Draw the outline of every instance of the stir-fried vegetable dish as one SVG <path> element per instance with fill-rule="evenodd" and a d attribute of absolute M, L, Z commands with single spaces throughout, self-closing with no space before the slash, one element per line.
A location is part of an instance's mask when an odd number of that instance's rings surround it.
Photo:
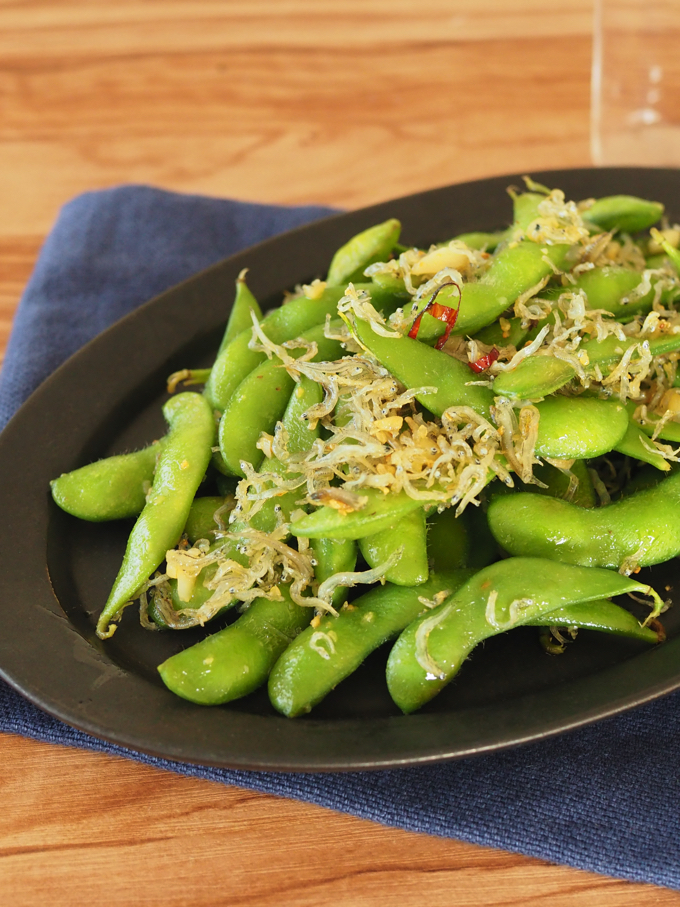
<path fill-rule="evenodd" d="M 549 654 L 561 653 L 582 627 L 656 644 L 666 635 L 658 618 L 667 606 L 656 590 L 635 578 L 641 569 L 680 554 L 680 260 L 680 227 L 669 222 L 661 204 L 625 195 L 573 201 L 528 179 L 525 191 L 513 190 L 514 222 L 501 232 L 464 234 L 420 249 L 400 244 L 401 223 L 392 219 L 361 232 L 336 251 L 326 274 L 287 293 L 281 305 L 263 315 L 242 271 L 223 340 L 212 369 L 187 369 L 168 378 L 167 435 L 142 450 L 98 461 L 52 481 L 55 503 L 84 520 L 135 519 L 121 568 L 98 619 L 97 634 L 106 641 L 115 631 L 126 607 L 138 600 L 142 626 L 168 632 L 201 625 L 207 636 L 158 666 L 168 689 L 198 704 L 217 705 L 241 697 L 268 683 L 272 705 L 288 717 L 308 712 L 380 645 L 391 643 L 386 682 L 396 704 L 406 713 L 422 707 L 455 676 L 472 650 L 487 638 L 523 625 L 537 627 L 537 640 Z M 629 608 L 611 600 L 628 593 Z"/>

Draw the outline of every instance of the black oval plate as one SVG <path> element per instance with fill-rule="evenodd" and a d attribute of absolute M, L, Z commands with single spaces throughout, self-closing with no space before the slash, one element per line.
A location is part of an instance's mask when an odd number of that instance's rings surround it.
<path fill-rule="evenodd" d="M 384 682 L 385 653 L 377 652 L 354 676 L 339 686 L 309 718 L 289 720 L 276 715 L 262 691 L 230 706 L 204 709 L 175 697 L 161 684 L 154 666 L 200 634 L 148 634 L 130 608 L 114 637 L 104 645 L 94 635 L 95 619 L 116 574 L 129 528 L 128 524 L 86 525 L 65 515 L 51 503 L 48 480 L 98 457 L 146 443 L 164 432 L 160 408 L 166 375 L 181 367 L 211 363 L 237 274 L 248 266 L 250 287 L 266 305 L 278 305 L 282 290 L 324 274 L 334 250 L 356 232 L 392 215 L 402 219 L 405 242 L 424 245 L 464 231 L 497 229 L 511 220 L 511 205 L 505 191 L 509 184 L 522 185 L 519 174 L 441 188 L 314 223 L 240 253 L 157 297 L 96 338 L 64 364 L 33 395 L 0 436 L 1 511 L 0 548 L 4 554 L 0 585 L 0 676 L 41 708 L 78 728 L 121 745 L 172 759 L 245 769 L 309 771 L 388 768 L 439 761 L 505 747 L 561 732 L 649 701 L 680 686 L 680 639 L 650 650 L 629 641 L 583 632 L 577 644 L 561 658 L 549 658 L 540 651 L 534 630 L 524 629 L 491 640 L 468 661 L 458 679 L 420 714 L 402 717 L 389 699 Z M 664 201 L 672 221 L 680 218 L 680 170 L 588 169 L 534 174 L 537 180 L 563 189 L 571 199 L 627 192 Z M 676 561 L 646 572 L 661 594 L 679 578 Z M 680 622 L 671 610 L 666 623 L 672 638 Z"/>

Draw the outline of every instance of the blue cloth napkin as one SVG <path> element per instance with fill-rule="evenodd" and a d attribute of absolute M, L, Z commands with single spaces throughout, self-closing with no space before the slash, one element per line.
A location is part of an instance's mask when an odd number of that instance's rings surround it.
<path fill-rule="evenodd" d="M 174 763 L 116 747 L 82 733 L 41 712 L 0 681 L 0 729 L 46 741 L 117 754 L 180 773 L 304 800 L 398 827 L 510 850 L 585 869 L 680 889 L 680 693 L 637 710 L 572 733 L 510 751 L 428 767 L 369 773 L 303 775 L 245 772 Z M 0 381 L 0 426 L 52 370 L 90 338 L 148 298 L 241 248 L 331 212 L 321 207 L 283 208 L 169 193 L 147 187 L 135 186 L 85 194 L 66 205 L 46 242 L 18 310 Z"/>

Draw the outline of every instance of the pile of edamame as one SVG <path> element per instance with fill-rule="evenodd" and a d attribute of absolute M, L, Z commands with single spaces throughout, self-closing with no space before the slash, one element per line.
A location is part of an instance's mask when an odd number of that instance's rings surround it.
<path fill-rule="evenodd" d="M 217 705 L 237 699 L 268 683 L 271 702 L 285 716 L 306 714 L 380 645 L 392 641 L 386 685 L 402 712 L 418 710 L 453 679 L 474 647 L 492 635 L 534 625 L 547 652 L 560 652 L 581 627 L 657 644 L 665 637 L 658 617 L 666 606 L 655 590 L 634 578 L 640 569 L 680 554 L 680 458 L 672 443 L 680 442 L 680 312 L 680 229 L 666 223 L 662 204 L 625 195 L 575 202 L 528 179 L 525 191 L 513 190 L 514 221 L 498 233 L 469 233 L 421 250 L 400 245 L 400 222 L 390 219 L 351 238 L 335 253 L 326 276 L 289 293 L 280 307 L 263 315 L 242 271 L 222 343 L 212 369 L 188 369 L 170 377 L 166 436 L 142 450 L 98 461 L 52 481 L 53 498 L 67 513 L 84 520 L 135 519 L 121 567 L 96 625 L 102 640 L 111 637 L 126 607 L 139 599 L 141 624 L 154 631 L 206 626 L 207 637 L 166 660 L 157 670 L 169 690 L 200 705 Z M 651 610 L 644 622 L 610 599 L 625 594 L 649 597 Z M 204 389 L 176 391 L 181 382 Z"/>

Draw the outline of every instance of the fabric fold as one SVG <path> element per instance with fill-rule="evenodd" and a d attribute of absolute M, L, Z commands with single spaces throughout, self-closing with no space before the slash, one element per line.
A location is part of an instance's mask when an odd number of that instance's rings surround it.
<path fill-rule="evenodd" d="M 561 736 L 508 751 L 433 766 L 392 771 L 320 774 L 284 774 L 238 771 L 175 763 L 126 750 L 89 736 L 40 711 L 0 681 L 0 730 L 36 739 L 120 755 L 184 774 L 307 801 L 394 826 L 501 848 L 623 878 L 680 888 L 680 781 L 676 768 L 680 755 L 680 694 L 674 694 L 631 712 Z M 320 206 L 289 208 L 177 194 L 145 186 L 127 186 L 81 195 L 65 206 L 47 239 L 19 307 L 0 378 L 0 426 L 4 425 L 25 399 L 61 363 L 95 335 L 151 297 L 221 259 L 261 240 L 335 212 Z"/>

